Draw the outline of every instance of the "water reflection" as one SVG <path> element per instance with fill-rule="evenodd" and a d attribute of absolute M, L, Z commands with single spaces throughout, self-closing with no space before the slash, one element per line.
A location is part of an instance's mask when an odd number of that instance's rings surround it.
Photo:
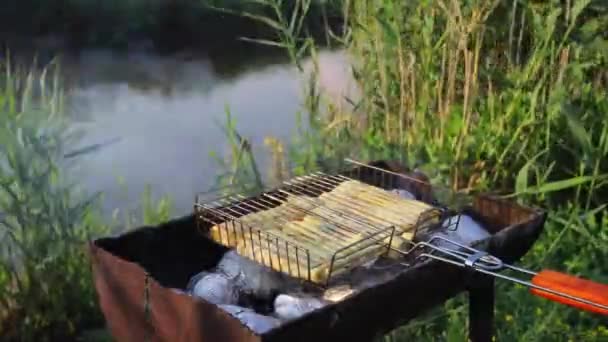
<path fill-rule="evenodd" d="M 263 144 L 264 137 L 270 135 L 288 141 L 295 128 L 295 114 L 301 107 L 301 85 L 296 70 L 278 58 L 266 57 L 261 60 L 246 60 L 242 65 L 234 65 L 238 72 L 225 73 L 217 72 L 213 60 L 200 56 L 162 56 L 143 53 L 119 53 L 101 50 L 89 50 L 62 59 L 64 72 L 70 81 L 70 105 L 74 126 L 86 130 L 83 146 L 120 139 L 85 157 L 76 176 L 82 177 L 86 188 L 91 191 L 105 191 L 105 208 L 130 207 L 137 202 L 146 184 L 152 185 L 156 195 L 170 194 L 179 213 L 190 211 L 195 192 L 211 187 L 218 167 L 209 156 L 210 151 L 227 152 L 224 134 L 215 123 L 224 121 L 227 104 L 236 121 L 239 132 L 251 141 L 260 166 L 268 165 L 268 156 Z M 324 52 L 321 56 L 321 83 L 334 94 L 340 94 L 346 83 L 347 64 L 341 52 Z M 128 193 L 116 182 L 120 177 L 124 180 Z"/>

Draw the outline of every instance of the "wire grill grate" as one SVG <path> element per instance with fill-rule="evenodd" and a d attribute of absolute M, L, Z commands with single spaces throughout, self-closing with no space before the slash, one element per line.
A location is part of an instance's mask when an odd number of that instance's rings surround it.
<path fill-rule="evenodd" d="M 438 224 L 444 215 L 444 210 L 420 201 L 403 198 L 385 189 L 395 184 L 395 176 L 387 171 L 371 169 L 377 175 L 375 184 L 371 185 L 360 175 L 329 174 L 318 172 L 286 181 L 279 187 L 248 198 L 237 193 L 203 202 L 201 197 L 197 196 L 195 210 L 198 219 L 211 224 L 206 233 L 216 242 L 236 250 L 239 254 L 278 271 L 320 285 L 328 285 L 332 277 L 343 273 L 354 267 L 400 246 L 402 240 L 410 241 L 420 227 Z"/>

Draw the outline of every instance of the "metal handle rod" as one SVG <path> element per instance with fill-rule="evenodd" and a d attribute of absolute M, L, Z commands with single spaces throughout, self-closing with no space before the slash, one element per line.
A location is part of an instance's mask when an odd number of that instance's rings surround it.
<path fill-rule="evenodd" d="M 411 250 L 403 254 L 408 254 L 414 249 L 423 246 L 429 247 L 436 251 L 452 256 L 463 261 L 456 261 L 445 257 L 434 255 L 430 253 L 423 253 L 417 258 L 427 257 L 455 265 L 460 267 L 469 268 L 479 272 L 516 283 L 524 286 L 553 294 L 565 298 L 596 307 L 604 310 L 608 310 L 608 306 L 601 304 L 582 298 L 531 283 L 533 282 L 523 280 L 498 273 L 484 266 L 479 265 L 476 261 L 468 263 L 466 258 L 462 256 L 466 252 L 452 250 L 445 248 L 439 247 L 428 242 L 419 242 Z M 439 236 L 435 236 L 430 241 L 434 239 L 439 239 L 465 248 L 471 251 L 475 251 L 476 254 L 467 254 L 469 257 L 477 255 L 484 255 L 490 257 L 494 261 L 500 261 L 502 268 L 507 268 L 532 275 L 536 275 L 538 273 L 515 266 L 503 263 L 499 259 L 484 252 Z M 482 260 L 483 256 L 477 259 Z"/>
<path fill-rule="evenodd" d="M 424 256 L 448 263 L 458 266 L 467 268 L 471 268 L 476 271 L 499 278 L 520 284 L 525 286 L 554 294 L 558 296 L 566 298 L 586 304 L 591 305 L 608 311 L 608 306 L 603 305 L 598 303 L 581 298 L 543 287 L 534 284 L 530 282 L 519 279 L 483 269 L 476 266 L 469 267 L 462 264 L 462 263 L 438 256 L 426 253 L 422 253 L 420 257 Z"/>

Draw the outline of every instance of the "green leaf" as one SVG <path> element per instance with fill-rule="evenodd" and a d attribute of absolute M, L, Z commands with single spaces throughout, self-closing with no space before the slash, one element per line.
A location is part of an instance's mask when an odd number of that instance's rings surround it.
<path fill-rule="evenodd" d="M 397 43 L 399 39 L 399 35 L 394 27 L 383 18 L 376 14 L 375 18 L 376 20 L 380 25 L 383 29 L 383 32 L 388 39 L 388 43 L 391 45 L 397 44 Z"/>
<path fill-rule="evenodd" d="M 583 150 L 583 152 L 590 156 L 593 154 L 593 149 L 590 135 L 584 127 L 581 122 L 570 113 L 566 113 L 567 121 L 570 132 L 575 139 Z"/>
<path fill-rule="evenodd" d="M 304 43 L 302 45 L 298 50 L 296 54 L 297 61 L 298 60 L 299 60 L 304 56 L 310 46 L 311 48 L 314 43 L 315 42 L 309 39 L 306 39 Z"/>
<path fill-rule="evenodd" d="M 285 44 L 280 42 L 276 42 L 271 40 L 261 39 L 251 38 L 245 37 L 241 37 L 240 40 L 248 42 L 255 43 L 262 45 L 278 47 L 283 48 L 285 47 Z"/>
<path fill-rule="evenodd" d="M 517 193 L 524 193 L 528 186 L 528 179 L 529 169 L 541 155 L 545 154 L 549 150 L 545 149 L 536 155 L 527 162 L 520 170 L 516 178 L 516 185 L 515 189 Z"/>
<path fill-rule="evenodd" d="M 590 176 L 581 176 L 575 177 L 568 179 L 546 183 L 539 186 L 528 188 L 522 193 L 516 193 L 505 196 L 505 198 L 514 197 L 523 194 L 543 194 L 551 192 L 559 191 L 571 188 L 587 183 L 594 181 L 592 180 L 604 179 L 608 177 L 608 174 L 607 174 L 596 177 Z"/>
<path fill-rule="evenodd" d="M 249 13 L 242 13 L 241 15 L 248 18 L 258 21 L 280 32 L 284 32 L 285 28 L 278 22 L 269 18 L 263 16 L 251 14 Z"/>
<path fill-rule="evenodd" d="M 571 15 L 570 20 L 571 18 L 571 24 L 573 24 L 576 20 L 582 11 L 588 6 L 591 1 L 592 0 L 579 0 L 574 2 L 574 4 L 571 9 Z"/>
<path fill-rule="evenodd" d="M 589 39 L 598 34 L 600 31 L 603 24 L 600 18 L 594 18 L 584 22 L 579 29 L 582 35 L 585 39 Z"/>
<path fill-rule="evenodd" d="M 462 107 L 455 104 L 449 117 L 447 124 L 447 132 L 449 136 L 454 137 L 458 135 L 461 131 L 464 126 L 464 121 L 462 117 Z"/>

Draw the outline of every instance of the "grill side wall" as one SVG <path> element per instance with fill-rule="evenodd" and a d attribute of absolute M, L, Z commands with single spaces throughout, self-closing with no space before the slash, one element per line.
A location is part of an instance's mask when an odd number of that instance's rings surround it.
<path fill-rule="evenodd" d="M 118 341 L 147 341 L 174 341 L 178 342 L 195 341 L 230 341 L 255 342 L 261 340 L 230 315 L 211 304 L 191 297 L 177 290 L 161 286 L 154 278 L 149 278 L 148 294 L 149 313 L 146 317 L 145 307 L 146 273 L 137 263 L 128 262 L 113 255 L 92 243 L 90 248 L 96 287 L 101 308 L 113 337 Z"/>

